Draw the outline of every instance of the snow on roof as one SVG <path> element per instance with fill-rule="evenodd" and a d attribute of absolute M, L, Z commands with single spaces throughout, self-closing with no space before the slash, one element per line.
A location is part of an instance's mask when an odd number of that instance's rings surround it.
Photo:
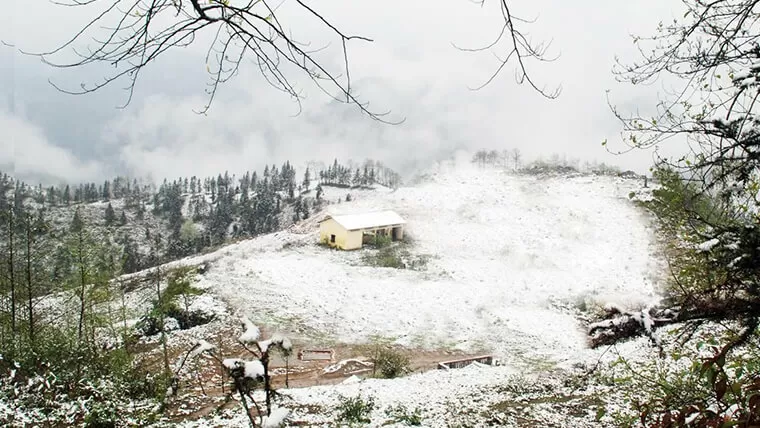
<path fill-rule="evenodd" d="M 370 212 L 354 214 L 336 215 L 329 215 L 321 221 L 325 221 L 331 218 L 347 230 L 353 230 L 380 227 L 402 224 L 406 223 L 403 218 L 393 211 L 378 211 L 376 212 Z"/>

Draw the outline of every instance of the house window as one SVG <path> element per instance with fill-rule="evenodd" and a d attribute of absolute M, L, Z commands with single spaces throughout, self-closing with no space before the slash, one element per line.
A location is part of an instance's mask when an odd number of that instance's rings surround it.
<path fill-rule="evenodd" d="M 331 243 L 335 243 L 336 237 L 336 235 L 332 234 L 331 233 L 330 241 Z"/>

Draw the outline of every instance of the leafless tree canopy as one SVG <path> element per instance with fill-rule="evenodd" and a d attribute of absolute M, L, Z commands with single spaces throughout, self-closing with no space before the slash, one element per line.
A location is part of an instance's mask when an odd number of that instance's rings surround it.
<path fill-rule="evenodd" d="M 373 119 L 389 123 L 388 112 L 375 112 L 366 101 L 360 100 L 352 90 L 348 47 L 373 41 L 368 37 L 345 33 L 313 6 L 302 0 L 59 0 L 58 5 L 81 8 L 96 13 L 91 21 L 68 40 L 52 51 L 32 54 L 41 56 L 45 62 L 56 67 L 81 67 L 97 63 L 108 63 L 115 71 L 99 82 L 83 85 L 75 90 L 55 85 L 61 91 L 72 94 L 90 93 L 117 81 L 126 81 L 128 94 L 125 106 L 129 103 L 142 70 L 167 51 L 192 44 L 202 32 L 214 35 L 205 57 L 209 75 L 208 102 L 201 112 L 208 110 L 221 84 L 227 82 L 248 62 L 252 62 L 271 85 L 298 101 L 303 94 L 293 82 L 292 72 L 305 75 L 327 94 L 338 101 L 354 105 Z M 531 23 L 512 14 L 506 0 L 499 0 L 504 23 L 496 40 L 486 46 L 471 51 L 493 50 L 501 64 L 483 86 L 494 79 L 509 63 L 515 64 L 518 83 L 526 82 L 546 97 L 556 97 L 560 91 L 546 89 L 536 84 L 528 74 L 528 63 L 532 60 L 545 61 L 547 45 L 533 43 L 524 35 L 523 26 Z M 333 70 L 316 57 L 316 53 L 331 46 L 312 47 L 308 41 L 296 40 L 289 30 L 290 24 L 280 9 L 286 1 L 291 2 L 332 34 L 343 54 L 344 64 L 340 70 Z M 73 51 L 77 56 L 73 62 L 60 59 Z M 497 50 L 506 53 L 499 57 Z"/>
<path fill-rule="evenodd" d="M 667 86 L 652 118 L 613 109 L 625 126 L 625 137 L 632 147 L 639 148 L 653 147 L 675 136 L 685 136 L 690 144 L 690 153 L 681 159 L 661 160 L 689 174 L 695 182 L 702 183 L 708 192 L 719 188 L 728 189 L 737 183 L 740 187 L 757 185 L 760 162 L 760 120 L 757 116 L 757 99 L 760 94 L 760 11 L 757 0 L 683 0 L 686 12 L 681 19 L 659 25 L 655 37 L 635 37 L 640 53 L 640 60 L 630 64 L 619 63 L 616 73 L 620 79 L 638 85 L 655 83 L 664 76 L 671 80 L 660 81 Z M 751 197 L 757 203 L 757 191 Z"/>
<path fill-rule="evenodd" d="M 677 239 L 693 242 L 698 251 L 679 242 L 668 255 L 676 290 L 681 289 L 679 320 L 736 318 L 743 322 L 743 331 L 721 353 L 744 344 L 755 334 L 760 323 L 760 160 L 760 122 L 758 100 L 760 93 L 760 0 L 682 0 L 686 13 L 672 22 L 660 24 L 654 37 L 635 39 L 640 51 L 640 60 L 631 64 L 620 64 L 616 72 L 619 79 L 638 85 L 661 81 L 665 88 L 654 115 L 624 114 L 618 109 L 612 108 L 624 125 L 624 135 L 632 148 L 647 148 L 659 145 L 675 137 L 682 137 L 690 144 L 687 153 L 679 159 L 661 159 L 657 173 L 663 188 L 655 191 L 654 212 Z"/>

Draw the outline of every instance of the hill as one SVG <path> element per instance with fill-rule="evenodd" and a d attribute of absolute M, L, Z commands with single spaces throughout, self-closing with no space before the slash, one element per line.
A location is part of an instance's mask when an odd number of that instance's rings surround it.
<path fill-rule="evenodd" d="M 561 397 L 550 410 L 538 408 L 538 418 L 556 418 L 560 415 L 575 426 L 595 426 L 599 423 L 587 414 L 576 414 L 578 407 L 590 407 L 594 396 L 566 392 L 562 383 L 576 366 L 595 363 L 603 352 L 588 348 L 582 317 L 590 310 L 612 303 L 620 307 L 639 308 L 657 299 L 660 264 L 651 221 L 628 197 L 643 184 L 637 179 L 580 173 L 539 175 L 508 173 L 497 168 L 441 164 L 413 186 L 358 195 L 349 203 L 333 205 L 284 231 L 237 243 L 203 256 L 186 258 L 162 267 L 166 272 L 183 267 L 203 267 L 192 283 L 204 294 L 195 299 L 198 307 L 215 306 L 217 320 L 199 327 L 172 332 L 170 341 L 180 354 L 198 339 L 219 341 L 223 350 L 231 353 L 237 317 L 245 315 L 268 331 L 286 333 L 298 348 L 333 348 L 337 359 L 367 361 L 376 345 L 409 354 L 416 375 L 396 380 L 369 379 L 357 382 L 348 372 L 338 378 L 327 376 L 328 368 L 313 363 L 291 362 L 295 388 L 283 390 L 294 423 L 329 424 L 343 396 L 370 395 L 376 402 L 370 418 L 377 425 L 388 421 L 388 409 L 401 405 L 417 410 L 428 427 L 486 423 L 489 418 L 516 421 L 499 406 L 521 394 L 536 394 L 531 385 L 552 396 Z M 317 219 L 326 213 L 352 212 L 392 208 L 407 219 L 410 239 L 390 250 L 369 248 L 353 252 L 333 251 L 318 245 Z M 427 372 L 439 360 L 486 353 L 496 356 L 501 366 Z M 199 398 L 189 379 L 177 406 L 197 410 L 219 400 Z M 235 407 L 212 422 L 235 427 L 246 420 Z M 392 267 L 378 267 L 374 261 L 384 250 L 402 262 Z M 150 275 L 146 272 L 123 278 L 130 281 Z M 350 383 L 333 386 L 313 386 L 344 380 Z M 207 379 L 207 391 L 216 383 L 213 376 Z M 452 415 L 452 404 L 462 411 Z M 326 198 L 335 198 L 327 188 Z M 210 422 L 201 418 L 200 427 Z"/>

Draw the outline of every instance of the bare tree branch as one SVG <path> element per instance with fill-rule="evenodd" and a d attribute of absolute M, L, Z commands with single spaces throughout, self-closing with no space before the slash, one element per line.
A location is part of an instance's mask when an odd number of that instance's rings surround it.
<path fill-rule="evenodd" d="M 343 71 L 334 71 L 313 55 L 327 47 L 307 51 L 309 44 L 295 39 L 279 11 L 284 0 L 272 5 L 265 0 L 57 0 L 56 5 L 97 11 L 91 20 L 62 44 L 49 51 L 23 53 L 40 57 L 46 64 L 59 68 L 79 68 L 104 63 L 113 67 L 113 71 L 98 82 L 83 83 L 75 90 L 51 81 L 51 85 L 64 93 L 78 95 L 92 93 L 117 81 L 126 80 L 127 98 L 122 108 L 130 103 L 142 70 L 169 51 L 193 44 L 201 34 L 210 34 L 212 38 L 206 57 L 209 80 L 207 90 L 208 102 L 198 113 L 205 114 L 210 108 L 221 85 L 238 75 L 245 60 L 249 58 L 268 83 L 294 99 L 299 105 L 304 93 L 295 86 L 294 75 L 304 75 L 321 90 L 337 101 L 355 106 L 370 118 L 384 123 L 397 124 L 404 121 L 389 119 L 389 111 L 376 111 L 353 94 L 348 51 L 350 41 L 373 42 L 369 37 L 345 33 L 329 18 L 303 0 L 294 0 L 297 7 L 338 39 L 343 59 Z M 516 63 L 518 83 L 525 83 L 546 97 L 553 98 L 559 95 L 560 88 L 549 90 L 536 84 L 527 71 L 528 60 L 551 61 L 546 55 L 549 45 L 531 43 L 518 25 L 533 22 L 512 15 L 506 0 L 499 0 L 504 24 L 497 39 L 482 49 L 465 49 L 471 51 L 496 48 L 501 40 L 508 42 L 511 47 L 506 56 L 499 57 L 500 65 L 481 87 L 487 86 L 512 60 Z M 95 44 L 83 52 L 81 47 Z"/>

